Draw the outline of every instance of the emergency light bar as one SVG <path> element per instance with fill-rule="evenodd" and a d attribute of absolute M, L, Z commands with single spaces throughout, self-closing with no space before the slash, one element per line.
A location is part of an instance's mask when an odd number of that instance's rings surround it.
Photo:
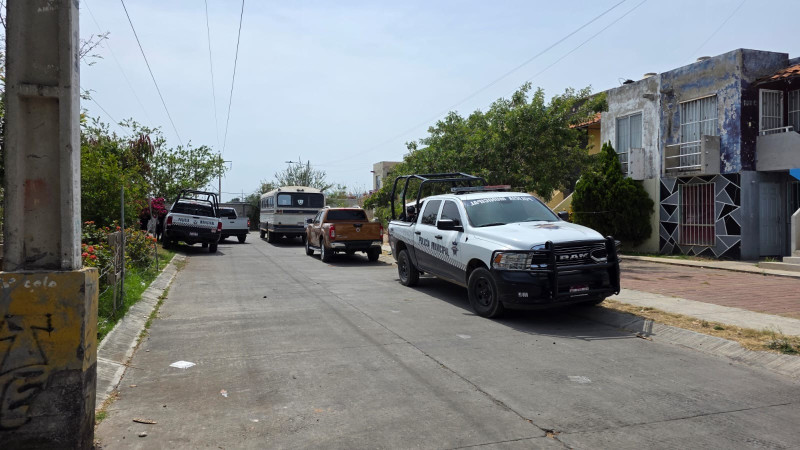
<path fill-rule="evenodd" d="M 507 191 L 511 189 L 511 185 L 494 185 L 490 186 L 482 186 L 460 187 L 455 187 L 451 188 L 451 192 L 457 194 L 475 192 L 498 191 Z"/>

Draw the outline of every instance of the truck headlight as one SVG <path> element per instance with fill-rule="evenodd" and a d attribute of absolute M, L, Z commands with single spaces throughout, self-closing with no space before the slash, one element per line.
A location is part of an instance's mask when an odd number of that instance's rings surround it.
<path fill-rule="evenodd" d="M 505 252 L 496 253 L 492 262 L 492 266 L 496 269 L 517 270 L 525 270 L 529 269 L 533 260 L 531 253 Z"/>

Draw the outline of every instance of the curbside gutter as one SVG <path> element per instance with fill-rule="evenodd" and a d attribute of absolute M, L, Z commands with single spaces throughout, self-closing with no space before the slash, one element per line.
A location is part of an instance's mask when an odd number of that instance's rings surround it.
<path fill-rule="evenodd" d="M 632 314 L 614 311 L 599 307 L 592 308 L 574 308 L 570 314 L 589 320 L 632 332 L 635 336 L 654 341 L 687 347 L 714 356 L 722 356 L 747 365 L 764 369 L 796 379 L 800 379 L 800 357 L 756 351 L 746 349 L 736 342 L 658 323 Z"/>
<path fill-rule="evenodd" d="M 148 319 L 158 304 L 159 298 L 171 284 L 178 271 L 177 263 L 187 259 L 184 255 L 176 254 L 171 261 L 143 293 L 141 299 L 129 309 L 126 314 L 105 337 L 98 346 L 97 363 L 96 410 L 100 409 L 104 403 L 117 387 L 138 345 L 139 337 Z"/>

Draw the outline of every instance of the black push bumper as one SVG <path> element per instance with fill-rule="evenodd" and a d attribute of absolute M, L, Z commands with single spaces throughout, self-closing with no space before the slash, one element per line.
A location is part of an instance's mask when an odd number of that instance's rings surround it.
<path fill-rule="evenodd" d="M 615 241 L 610 238 L 605 241 L 606 262 L 560 266 L 556 262 L 557 248 L 549 241 L 543 251 L 547 253 L 548 262 L 535 269 L 523 270 L 507 270 L 494 268 L 490 270 L 493 276 L 498 289 L 499 298 L 506 306 L 531 308 L 561 305 L 586 301 L 620 293 L 620 270 Z M 494 253 L 492 259 L 496 258 Z"/>
<path fill-rule="evenodd" d="M 205 228 L 200 228 L 170 225 L 165 228 L 164 237 L 173 241 L 183 241 L 188 244 L 199 243 L 218 243 L 220 236 L 216 229 L 212 230 Z"/>

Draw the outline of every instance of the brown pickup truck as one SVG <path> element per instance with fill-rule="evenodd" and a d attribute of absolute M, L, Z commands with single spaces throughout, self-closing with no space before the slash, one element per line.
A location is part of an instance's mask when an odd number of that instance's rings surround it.
<path fill-rule="evenodd" d="M 366 252 L 369 261 L 376 261 L 381 253 L 381 248 L 383 241 L 383 226 L 379 223 L 373 223 L 368 221 L 365 211 L 359 208 L 329 208 L 321 210 L 313 219 L 307 219 L 305 246 L 307 255 L 313 255 L 314 251 L 319 251 L 323 262 L 329 262 L 335 253 L 345 253 L 350 256 L 357 251 Z"/>

